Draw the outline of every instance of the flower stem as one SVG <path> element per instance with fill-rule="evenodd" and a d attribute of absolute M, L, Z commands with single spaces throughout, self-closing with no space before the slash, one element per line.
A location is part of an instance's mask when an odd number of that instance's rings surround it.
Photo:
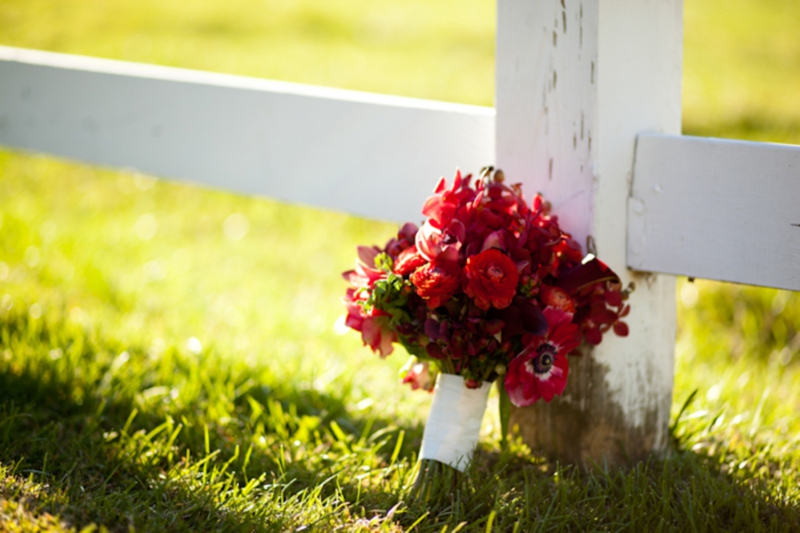
<path fill-rule="evenodd" d="M 409 501 L 417 501 L 426 502 L 437 499 L 442 495 L 448 493 L 454 493 L 460 480 L 460 474 L 456 469 L 432 459 L 421 459 L 419 463 L 419 468 L 416 479 L 409 491 Z"/>

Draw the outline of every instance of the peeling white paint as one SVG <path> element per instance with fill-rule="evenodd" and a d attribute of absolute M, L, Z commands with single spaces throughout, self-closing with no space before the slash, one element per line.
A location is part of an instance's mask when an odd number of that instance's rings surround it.
<path fill-rule="evenodd" d="M 637 287 L 631 298 L 630 335 L 624 339 L 608 334 L 592 356 L 605 367 L 609 401 L 619 407 L 629 429 L 643 427 L 647 418 L 657 415 L 654 449 L 664 446 L 671 402 L 675 332 L 675 302 L 674 279 L 668 276 L 638 275 L 626 269 L 627 215 L 630 209 L 637 217 L 645 214 L 646 204 L 634 201 L 628 205 L 636 135 L 643 131 L 681 132 L 682 0 L 553 0 L 547 1 L 499 0 L 497 51 L 497 163 L 513 180 L 521 180 L 527 190 L 541 191 L 550 199 L 562 224 L 581 244 L 589 234 L 595 238 L 599 256 L 620 274 L 625 284 L 635 280 Z M 555 45 L 550 37 L 558 20 L 565 21 Z M 557 84 L 552 84 L 554 70 L 557 74 Z"/>
<path fill-rule="evenodd" d="M 675 331 L 675 280 L 669 276 L 649 276 L 646 284 L 626 270 L 626 207 L 628 187 L 624 178 L 632 170 L 636 135 L 644 131 L 663 131 L 679 135 L 681 126 L 682 36 L 683 12 L 682 0 L 619 0 L 603 4 L 599 14 L 597 87 L 598 91 L 598 138 L 601 146 L 596 155 L 601 184 L 595 199 L 594 230 L 600 256 L 627 280 L 637 281 L 637 289 L 631 297 L 630 336 L 624 339 L 608 336 L 595 352 L 595 356 L 609 365 L 608 382 L 610 389 L 618 392 L 616 397 L 630 425 L 640 427 L 649 409 L 657 409 L 661 422 L 656 426 L 666 428 L 669 420 L 670 402 L 673 382 Z M 644 383 L 644 388 L 637 391 L 633 383 Z"/>
<path fill-rule="evenodd" d="M 597 58 L 597 28 L 586 28 L 585 21 L 597 13 L 596 2 L 526 2 L 501 0 L 498 4 L 497 71 L 497 136 L 498 164 L 511 180 L 524 182 L 528 195 L 541 191 L 552 203 L 564 226 L 569 228 L 581 244 L 592 231 L 592 195 L 575 193 L 592 190 L 592 148 L 591 133 L 594 129 L 597 91 L 592 87 L 593 65 Z M 534 94 L 540 94 L 541 98 L 530 98 Z"/>

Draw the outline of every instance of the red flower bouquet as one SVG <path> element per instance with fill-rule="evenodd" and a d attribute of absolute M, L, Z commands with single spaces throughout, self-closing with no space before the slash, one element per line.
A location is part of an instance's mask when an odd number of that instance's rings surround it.
<path fill-rule="evenodd" d="M 474 403 L 482 416 L 489 383 L 501 378 L 501 397 L 520 407 L 542 399 L 547 403 L 565 390 L 569 371 L 568 358 L 582 342 L 597 345 L 608 330 L 625 337 L 629 328 L 621 319 L 630 311 L 617 274 L 599 260 L 583 253 L 579 244 L 560 228 L 556 217 L 550 214 L 550 205 L 538 194 L 530 204 L 524 200 L 520 185 L 505 185 L 502 172 L 489 167 L 475 181 L 457 172 L 450 188 L 443 177 L 421 210 L 426 219 L 420 228 L 409 222 L 383 247 L 359 247 L 356 268 L 343 274 L 350 285 L 345 298 L 348 312 L 345 324 L 361 333 L 364 343 L 384 357 L 393 352 L 393 343 L 399 343 L 414 357 L 403 379 L 414 387 L 431 390 L 432 374 L 440 373 L 436 390 L 455 390 L 443 403 L 462 406 Z M 436 414 L 436 396 L 423 442 L 422 459 L 435 459 L 461 470 L 477 440 L 480 418 L 473 436 L 464 436 L 459 428 L 439 429 L 470 417 L 469 413 L 442 417 Z M 426 443 L 434 441 L 443 452 L 426 450 Z M 473 402 L 470 394 L 484 397 Z"/>

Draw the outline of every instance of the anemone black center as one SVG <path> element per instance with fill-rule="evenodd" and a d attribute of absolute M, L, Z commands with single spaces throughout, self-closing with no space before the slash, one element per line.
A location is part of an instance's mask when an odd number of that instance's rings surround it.
<path fill-rule="evenodd" d="M 534 371 L 538 374 L 544 374 L 550 371 L 554 363 L 557 352 L 556 348 L 552 344 L 544 343 L 537 348 L 537 356 L 533 361 Z"/>

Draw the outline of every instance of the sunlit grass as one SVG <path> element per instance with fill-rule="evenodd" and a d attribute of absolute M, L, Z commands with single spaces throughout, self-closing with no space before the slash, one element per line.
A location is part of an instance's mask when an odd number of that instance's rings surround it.
<path fill-rule="evenodd" d="M 473 2 L 411 0 L 400 2 L 286 0 L 234 1 L 205 0 L 190 2 L 147 0 L 71 0 L 7 0 L 0 4 L 0 40 L 1 44 L 293 81 L 297 82 L 485 105 L 493 105 L 495 2 L 484 0 Z"/>
<path fill-rule="evenodd" d="M 797 37 L 800 24 L 800 4 L 791 0 L 686 0 L 685 19 L 683 100 L 685 131 L 692 134 L 800 144 L 800 100 L 797 96 L 800 89 L 800 41 Z"/>
<path fill-rule="evenodd" d="M 394 226 L 330 212 L 323 212 L 154 180 L 140 175 L 124 175 L 78 165 L 65 165 L 49 158 L 20 156 L 5 152 L 0 153 L 0 194 L 9 201 L 1 205 L 4 254 L 0 268 L 0 281 L 12 297 L 21 297 L 35 314 L 60 313 L 114 334 L 120 341 L 154 345 L 156 350 L 168 339 L 196 352 L 235 353 L 249 362 L 264 362 L 286 379 L 333 382 L 361 346 L 356 337 L 334 334 L 333 325 L 342 310 L 338 302 L 344 287 L 339 273 L 352 266 L 356 243 L 384 241 Z M 393 380 L 397 365 L 377 364 L 365 357 L 363 372 L 355 380 L 368 388 L 378 374 Z M 52 190 L 60 185 L 66 187 L 53 195 Z M 378 386 L 371 393 L 384 391 Z"/>

